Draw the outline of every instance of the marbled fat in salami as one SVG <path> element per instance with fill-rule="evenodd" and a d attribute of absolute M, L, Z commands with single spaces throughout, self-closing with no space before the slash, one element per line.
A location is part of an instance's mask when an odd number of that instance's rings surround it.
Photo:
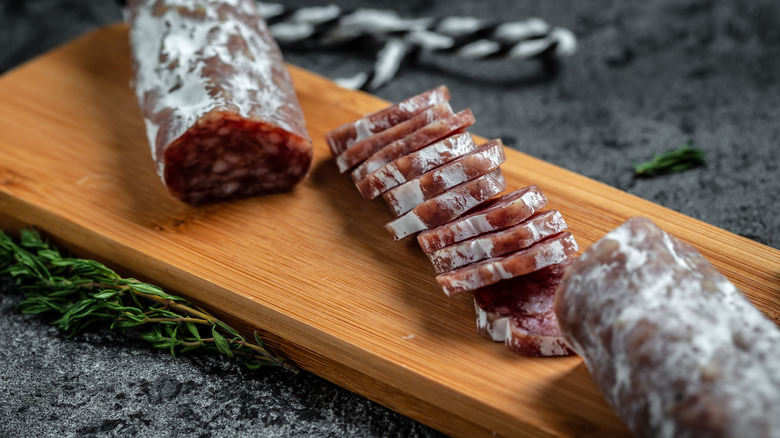
<path fill-rule="evenodd" d="M 378 133 L 407 120 L 429 108 L 449 100 L 450 96 L 447 87 L 443 85 L 425 92 L 365 116 L 355 121 L 343 125 L 326 134 L 326 140 L 333 155 L 338 156 L 358 142 L 374 134 Z"/>
<path fill-rule="evenodd" d="M 371 200 L 388 190 L 413 179 L 439 166 L 447 163 L 474 150 L 477 146 L 470 134 L 466 132 L 460 132 L 396 159 L 371 173 L 357 183 L 357 188 L 366 200 Z"/>
<path fill-rule="evenodd" d="M 492 140 L 466 155 L 458 159 L 446 164 L 388 191 L 383 194 L 383 198 L 395 216 L 401 215 L 434 196 L 462 183 L 478 177 L 498 168 L 505 160 L 503 145 L 500 140 Z"/>
<path fill-rule="evenodd" d="M 419 243 L 424 252 L 428 253 L 481 234 L 505 228 L 522 222 L 547 205 L 547 199 L 538 186 L 528 186 L 484 203 L 480 207 L 453 221 L 437 228 L 422 232 L 417 237 Z"/>
<path fill-rule="evenodd" d="M 573 349 L 580 354 L 606 399 L 632 431 L 639 437 L 779 437 L 780 431 L 780 329 L 760 312 L 736 287 L 693 248 L 661 230 L 646 218 L 632 218 L 588 248 L 567 272 L 556 296 L 555 308 L 562 332 Z"/>
<path fill-rule="evenodd" d="M 478 333 L 487 338 L 499 342 L 504 342 L 511 351 L 524 356 L 540 357 L 569 355 L 574 354 L 561 333 L 553 305 L 556 290 L 573 259 L 566 260 L 526 275 L 520 276 L 477 289 L 473 293 Z"/>
<path fill-rule="evenodd" d="M 443 248 L 427 254 L 437 273 L 443 273 L 473 263 L 486 259 L 501 256 L 530 246 L 544 239 L 567 229 L 567 225 L 562 216 L 557 210 L 550 210 L 535 214 L 520 224 L 481 235 Z"/>
<path fill-rule="evenodd" d="M 157 173 L 174 196 L 188 203 L 198 204 L 289 190 L 306 176 L 312 160 L 312 146 L 298 101 L 280 51 L 252 0 L 211 1 L 129 0 L 127 10 L 134 69 L 133 85 L 146 126 Z"/>

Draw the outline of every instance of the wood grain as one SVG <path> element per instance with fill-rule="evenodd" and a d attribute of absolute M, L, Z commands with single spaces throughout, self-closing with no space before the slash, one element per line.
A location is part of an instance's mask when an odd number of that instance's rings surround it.
<path fill-rule="evenodd" d="M 364 202 L 347 177 L 339 174 L 322 138 L 328 130 L 388 104 L 372 96 L 339 88 L 326 79 L 291 66 L 291 70 L 315 145 L 315 161 L 309 177 L 291 193 L 197 208 L 181 204 L 169 196 L 154 173 L 143 124 L 128 84 L 130 73 L 126 28 L 118 24 L 85 36 L 6 74 L 0 81 L 0 220 L 4 229 L 32 223 L 68 247 L 155 282 L 203 304 L 233 323 L 264 332 L 282 352 L 303 368 L 454 436 L 626 436 L 628 431 L 605 402 L 579 358 L 533 359 L 514 356 L 502 345 L 486 341 L 476 334 L 471 296 L 445 297 L 434 280 L 434 270 L 412 239 L 395 243 L 382 226 L 392 218 L 382 201 Z M 537 183 L 568 222 L 581 247 L 586 247 L 630 216 L 646 215 L 666 230 L 694 245 L 775 321 L 780 321 L 780 252 L 510 149 L 503 168 L 511 189 Z"/>

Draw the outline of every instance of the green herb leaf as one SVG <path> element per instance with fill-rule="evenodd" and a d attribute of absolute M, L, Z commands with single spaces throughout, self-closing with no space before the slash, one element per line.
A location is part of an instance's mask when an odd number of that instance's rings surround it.
<path fill-rule="evenodd" d="M 169 349 L 172 355 L 190 351 L 215 351 L 232 358 L 240 355 L 247 369 L 256 369 L 265 366 L 281 366 L 294 371 L 298 370 L 266 348 L 256 332 L 253 343 L 242 337 L 239 332 L 181 297 L 169 294 L 159 287 L 130 278 L 123 278 L 107 267 L 95 261 L 65 256 L 48 242 L 34 229 L 20 231 L 18 242 L 0 230 L 0 276 L 10 276 L 24 296 L 17 308 L 23 313 L 53 316 L 52 324 L 73 335 L 98 322 L 110 323 L 110 329 L 142 328 L 140 337 L 153 347 Z M 211 330 L 212 338 L 202 339 L 201 330 Z M 186 330 L 179 330 L 183 323 Z M 222 333 L 231 336 L 230 341 Z"/>
<path fill-rule="evenodd" d="M 650 161 L 638 164 L 634 164 L 634 174 L 637 176 L 652 176 L 677 172 L 700 166 L 704 164 L 704 153 L 701 149 L 693 148 L 687 143 L 682 147 L 666 153 L 657 155 Z"/>
<path fill-rule="evenodd" d="M 226 339 L 222 335 L 218 333 L 215 325 L 212 329 L 212 335 L 216 346 L 219 352 L 232 358 L 234 355 Z"/>

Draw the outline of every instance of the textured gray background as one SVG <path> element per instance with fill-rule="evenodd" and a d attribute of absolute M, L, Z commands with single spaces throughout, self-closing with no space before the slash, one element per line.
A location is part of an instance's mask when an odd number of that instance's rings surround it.
<path fill-rule="evenodd" d="M 393 102 L 442 83 L 449 85 L 456 109 L 471 107 L 478 121 L 472 131 L 486 137 L 500 137 L 510 146 L 767 245 L 780 249 L 778 153 L 780 134 L 780 3 L 774 0 L 736 1 L 677 0 L 655 1 L 425 1 L 354 1 L 339 3 L 347 7 L 364 6 L 396 10 L 406 16 L 468 15 L 487 19 L 512 20 L 536 16 L 573 30 L 580 40 L 577 55 L 564 60 L 554 75 L 536 63 L 519 61 L 459 62 L 443 56 L 425 56 L 404 68 L 396 80 L 375 94 Z M 438 433 L 307 373 L 294 376 L 273 370 L 250 374 L 230 363 L 207 357 L 172 358 L 165 352 L 148 350 L 142 343 L 99 329 L 68 339 L 40 318 L 19 315 L 13 308 L 20 298 L 7 281 L 0 283 L 0 431 L 0 436 L 108 435 L 277 436 L 434 436 Z M 0 73 L 85 32 L 121 18 L 118 6 L 108 0 L 1 0 L 0 5 Z M 631 164 L 689 142 L 706 151 L 706 167 L 650 179 L 633 178 Z M 371 66 L 373 54 L 337 52 L 308 53 L 288 51 L 287 60 L 329 77 L 347 76 Z M 291 4 L 325 4 L 311 0 Z"/>

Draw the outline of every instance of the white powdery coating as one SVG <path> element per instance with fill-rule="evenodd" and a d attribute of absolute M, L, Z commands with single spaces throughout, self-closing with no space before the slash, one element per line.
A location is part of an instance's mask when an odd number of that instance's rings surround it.
<path fill-rule="evenodd" d="M 464 132 L 432 144 L 391 162 L 370 174 L 365 178 L 373 180 L 374 187 L 365 194 L 372 199 L 383 192 L 408 181 L 406 176 L 400 172 L 399 166 L 403 164 L 407 168 L 417 169 L 414 175 L 423 174 L 450 160 L 463 155 L 474 149 L 476 145 L 469 133 Z"/>
<path fill-rule="evenodd" d="M 647 219 L 633 218 L 608 234 L 586 251 L 571 268 L 559 290 L 557 309 L 563 332 L 570 344 L 582 356 L 606 398 L 632 430 L 640 436 L 778 436 L 780 432 L 780 334 L 778 327 L 753 306 L 739 290 L 693 249 L 660 230 Z"/>
<path fill-rule="evenodd" d="M 452 235 L 455 242 L 459 242 L 475 236 L 497 230 L 496 226 L 488 220 L 488 213 L 473 214 L 456 220 L 451 223 L 444 226 Z M 528 208 L 532 212 L 546 205 L 546 199 L 541 192 L 530 190 L 521 195 L 519 198 L 500 208 L 509 210 L 518 209 L 524 209 Z"/>
<path fill-rule="evenodd" d="M 145 102 L 147 93 L 156 93 L 157 100 L 154 113 L 168 109 L 173 111 L 173 122 L 169 138 L 178 138 L 203 115 L 216 108 L 235 106 L 238 114 L 246 119 L 275 113 L 284 103 L 286 96 L 275 87 L 257 87 L 258 82 L 272 84 L 273 61 L 265 56 L 246 56 L 242 53 L 230 53 L 227 40 L 238 34 L 247 44 L 249 52 L 257 55 L 269 52 L 271 48 L 258 36 L 257 31 L 229 14 L 224 23 L 217 15 L 218 2 L 209 1 L 199 2 L 181 0 L 166 2 L 166 6 L 173 6 L 160 17 L 153 16 L 152 4 L 146 4 L 137 8 L 136 25 L 131 28 L 130 36 L 136 57 L 135 89 L 139 102 Z M 205 59 L 216 58 L 221 62 L 234 68 L 234 75 L 225 75 L 219 86 L 229 92 L 229 99 L 222 96 L 211 96 L 209 92 L 210 79 L 203 71 Z M 157 157 L 157 148 L 166 146 L 158 143 L 158 126 L 146 117 L 146 129 L 153 157 Z M 252 2 L 236 0 L 224 1 L 240 13 L 255 14 Z M 200 5 L 206 13 L 202 20 L 184 16 L 175 7 L 194 9 Z M 263 102 L 262 115 L 257 115 L 257 101 Z M 162 178 L 164 162 L 159 161 L 157 171 Z M 275 118 L 285 130 L 293 130 L 281 120 Z M 261 20 L 256 23 L 263 32 L 266 24 Z"/>
<path fill-rule="evenodd" d="M 455 293 L 473 290 L 501 281 L 524 275 L 563 261 L 577 251 L 576 241 L 567 231 L 564 235 L 540 242 L 531 247 L 503 257 L 486 260 L 445 273 L 439 274 L 436 278 L 446 295 L 450 296 Z"/>
<path fill-rule="evenodd" d="M 428 256 L 437 272 L 441 273 L 453 269 L 488 258 L 500 256 L 507 252 L 505 248 L 500 254 L 496 248 L 496 243 L 502 243 L 503 248 L 509 247 L 508 237 L 513 237 L 520 232 L 526 236 L 522 239 L 516 239 L 511 247 L 515 250 L 523 249 L 523 245 L 527 246 L 565 230 L 567 226 L 560 212 L 554 210 L 539 216 L 530 218 L 518 225 L 502 230 L 495 231 L 483 236 L 466 240 L 429 253 Z"/>
<path fill-rule="evenodd" d="M 501 171 L 497 169 L 481 177 L 442 193 L 426 201 L 400 217 L 386 224 L 386 228 L 391 232 L 396 240 L 437 225 L 428 223 L 422 216 L 423 209 L 438 209 L 450 217 L 459 215 L 504 190 L 506 183 Z M 476 197 L 467 189 L 467 185 L 485 183 L 486 187 L 478 193 Z"/>

